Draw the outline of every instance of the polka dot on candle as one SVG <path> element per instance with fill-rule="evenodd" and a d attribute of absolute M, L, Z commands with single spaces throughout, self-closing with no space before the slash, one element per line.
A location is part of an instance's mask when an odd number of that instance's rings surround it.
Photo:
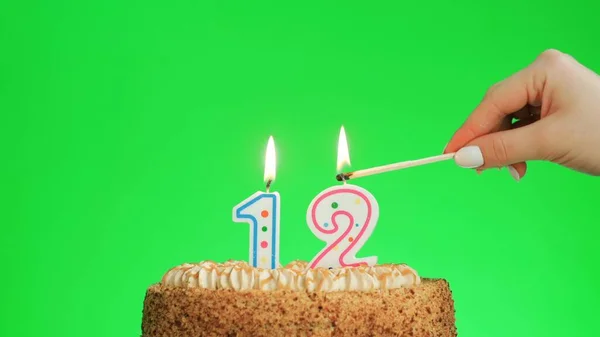
<path fill-rule="evenodd" d="M 331 205 L 332 208 L 337 209 L 338 207 L 338 203 L 337 202 L 333 202 Z"/>
<path fill-rule="evenodd" d="M 357 223 L 356 222 L 355 227 L 359 227 L 359 224 Z"/>
<path fill-rule="evenodd" d="M 323 225 L 325 228 L 329 227 L 329 224 L 328 223 L 324 223 Z"/>
<path fill-rule="evenodd" d="M 333 249 L 335 250 L 333 251 L 338 251 L 339 250 L 339 246 L 335 246 Z"/>
<path fill-rule="evenodd" d="M 261 228 L 263 232 L 266 232 L 268 230 L 266 226 L 264 226 Z"/>
<path fill-rule="evenodd" d="M 263 210 L 261 213 L 261 215 L 264 219 L 265 218 L 269 216 L 269 212 L 267 210 Z"/>
<path fill-rule="evenodd" d="M 265 263 L 267 262 L 267 257 L 264 256 L 260 258 L 260 262 L 264 264 Z"/>
<path fill-rule="evenodd" d="M 349 242 L 353 242 L 354 238 L 353 237 L 349 237 L 348 240 Z"/>
<path fill-rule="evenodd" d="M 260 244 L 261 247 L 263 248 L 267 248 L 268 246 L 268 242 L 266 241 L 262 241 Z"/>
<path fill-rule="evenodd" d="M 358 199 L 355 199 L 355 204 L 360 204 L 361 203 L 361 199 L 360 198 L 356 198 Z"/>

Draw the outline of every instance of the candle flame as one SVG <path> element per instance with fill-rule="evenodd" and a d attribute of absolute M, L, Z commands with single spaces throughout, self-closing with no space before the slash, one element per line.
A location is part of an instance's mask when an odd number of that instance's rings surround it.
<path fill-rule="evenodd" d="M 338 141 L 337 160 L 337 172 L 340 173 L 344 165 L 350 165 L 350 160 L 348 147 L 346 135 L 344 127 L 342 125 L 340 132 Z"/>
<path fill-rule="evenodd" d="M 276 156 L 275 149 L 274 140 L 272 136 L 270 136 L 267 146 L 265 163 L 264 176 L 264 181 L 267 182 L 275 180 L 276 174 Z"/>

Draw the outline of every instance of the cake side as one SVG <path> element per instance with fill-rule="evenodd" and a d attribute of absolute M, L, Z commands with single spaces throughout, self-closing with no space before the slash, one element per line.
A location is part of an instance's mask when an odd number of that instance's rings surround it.
<path fill-rule="evenodd" d="M 314 292 L 288 290 L 265 291 L 257 290 L 237 291 L 232 289 L 210 289 L 166 286 L 159 284 L 152 286 L 147 290 L 143 308 L 142 337 L 241 336 L 377 336 L 456 337 L 454 304 L 448 281 L 441 279 L 422 279 L 419 285 L 386 290 L 362 291 Z"/>

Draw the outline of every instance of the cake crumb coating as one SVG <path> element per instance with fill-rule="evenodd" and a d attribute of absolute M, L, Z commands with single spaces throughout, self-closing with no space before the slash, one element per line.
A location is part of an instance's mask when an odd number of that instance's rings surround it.
<path fill-rule="evenodd" d="M 198 288 L 174 287 L 157 284 L 148 288 L 144 302 L 142 325 L 142 337 L 262 336 L 337 336 L 401 336 L 424 337 L 456 337 L 454 302 L 448 282 L 443 279 L 431 279 L 423 278 L 421 284 L 408 288 L 368 291 L 311 292 L 287 290 L 262 291 L 252 290 L 241 292 L 230 289 L 218 289 L 214 290 Z"/>

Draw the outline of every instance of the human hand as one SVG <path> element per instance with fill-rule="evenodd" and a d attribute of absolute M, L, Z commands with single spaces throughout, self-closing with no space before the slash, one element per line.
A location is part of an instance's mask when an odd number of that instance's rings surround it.
<path fill-rule="evenodd" d="M 512 176 L 518 181 L 525 175 L 527 168 L 526 161 L 535 160 L 551 161 L 579 171 L 594 175 L 600 175 L 600 76 L 578 63 L 574 58 L 555 50 L 548 50 L 541 54 L 531 65 L 508 78 L 492 86 L 483 99 L 464 123 L 455 133 L 443 153 L 450 153 L 462 150 L 454 156 L 457 163 L 472 161 L 472 165 L 466 167 L 482 170 L 489 168 L 507 166 Z M 512 124 L 513 118 L 519 120 Z"/>

